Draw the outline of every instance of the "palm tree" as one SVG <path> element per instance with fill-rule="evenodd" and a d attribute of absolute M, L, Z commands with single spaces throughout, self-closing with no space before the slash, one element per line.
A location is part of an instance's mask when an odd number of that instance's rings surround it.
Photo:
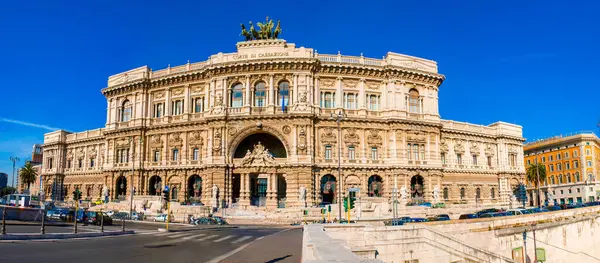
<path fill-rule="evenodd" d="M 533 183 L 536 188 L 537 192 L 539 193 L 539 189 L 540 185 L 537 183 L 545 182 L 547 177 L 545 165 L 539 163 L 535 164 L 535 163 L 529 166 L 526 171 L 527 181 Z M 538 195 L 538 207 L 541 203 L 541 200 L 539 200 L 539 194 Z"/>
<path fill-rule="evenodd" d="M 20 170 L 20 178 L 23 183 L 27 184 L 28 188 L 27 187 L 28 191 L 30 188 L 30 184 L 34 183 L 35 182 L 37 177 L 37 173 L 35 169 L 33 167 L 30 161 L 29 161 L 25 163 L 25 164 Z"/>

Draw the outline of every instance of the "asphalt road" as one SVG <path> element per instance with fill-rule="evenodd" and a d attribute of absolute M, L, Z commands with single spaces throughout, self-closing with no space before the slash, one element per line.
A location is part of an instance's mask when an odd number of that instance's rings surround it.
<path fill-rule="evenodd" d="M 281 228 L 257 226 L 244 226 L 224 228 L 215 228 L 203 225 L 204 228 L 179 226 L 180 230 L 175 232 L 157 232 L 157 225 L 135 224 L 148 230 L 138 229 L 134 235 L 111 237 L 56 240 L 52 241 L 32 241 L 0 242 L 0 262 L 18 262 L 22 263 L 33 262 L 61 263 L 70 262 L 100 262 L 104 263 L 125 262 L 166 262 L 171 263 L 208 262 L 212 263 L 221 262 L 300 262 L 301 254 L 302 230 L 298 228 Z"/>

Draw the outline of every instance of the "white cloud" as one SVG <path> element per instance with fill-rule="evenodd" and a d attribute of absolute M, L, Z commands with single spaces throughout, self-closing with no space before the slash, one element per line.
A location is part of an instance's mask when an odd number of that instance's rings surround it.
<path fill-rule="evenodd" d="M 32 123 L 16 120 L 8 119 L 4 118 L 0 118 L 0 121 L 25 126 L 39 128 L 49 130 L 51 131 L 60 130 L 60 128 L 56 128 L 41 124 L 38 124 Z"/>

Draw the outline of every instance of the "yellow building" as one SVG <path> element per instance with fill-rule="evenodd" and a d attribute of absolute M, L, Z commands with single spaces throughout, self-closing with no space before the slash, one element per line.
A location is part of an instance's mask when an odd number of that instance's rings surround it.
<path fill-rule="evenodd" d="M 600 187 L 597 178 L 600 171 L 600 139 L 593 133 L 589 132 L 587 133 L 579 133 L 574 135 L 553 137 L 526 144 L 524 147 L 524 159 L 526 168 L 537 161 L 545 166 L 547 173 L 547 179 L 540 183 L 541 198 L 548 201 L 552 204 L 554 202 L 561 204 L 568 203 L 580 203 L 599 200 L 600 194 Z M 529 196 L 530 205 L 536 204 L 537 196 L 534 182 L 528 182 Z"/>

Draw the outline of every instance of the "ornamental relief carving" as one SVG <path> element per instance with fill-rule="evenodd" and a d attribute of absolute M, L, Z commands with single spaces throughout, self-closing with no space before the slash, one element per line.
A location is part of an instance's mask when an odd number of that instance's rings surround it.
<path fill-rule="evenodd" d="M 117 139 L 115 143 L 116 143 L 116 148 L 127 148 L 129 147 L 129 143 L 128 139 L 124 138 L 121 138 Z"/>
<path fill-rule="evenodd" d="M 188 145 L 193 146 L 199 146 L 203 145 L 203 143 L 204 139 L 201 137 L 201 133 L 198 131 L 193 131 L 195 132 L 190 132 L 188 136 Z"/>
<path fill-rule="evenodd" d="M 222 147 L 222 139 L 221 134 L 217 129 L 214 134 L 213 145 L 213 151 L 215 155 L 220 155 Z"/>
<path fill-rule="evenodd" d="M 352 145 L 356 146 L 359 145 L 360 141 L 360 137 L 359 136 L 354 128 L 348 128 L 345 135 L 344 136 L 344 140 L 345 144 L 349 146 Z"/>
<path fill-rule="evenodd" d="M 321 142 L 333 142 L 333 143 L 337 142 L 337 138 L 333 131 L 335 129 L 331 128 L 324 128 L 321 133 Z"/>
<path fill-rule="evenodd" d="M 426 133 L 418 131 L 407 131 L 406 135 L 407 137 L 407 141 L 416 142 L 426 142 Z"/>
<path fill-rule="evenodd" d="M 96 148 L 94 146 L 90 146 L 88 149 L 88 157 L 96 157 L 97 153 Z"/>
<path fill-rule="evenodd" d="M 480 151 L 479 147 L 478 146 L 477 142 L 471 142 L 470 148 L 469 149 L 471 154 L 474 155 L 479 155 Z"/>
<path fill-rule="evenodd" d="M 301 154 L 306 154 L 307 146 L 307 136 L 304 127 L 301 127 L 298 136 L 298 153 Z"/>
<path fill-rule="evenodd" d="M 192 87 L 191 90 L 193 94 L 201 93 L 203 92 L 202 83 L 201 85 L 197 85 Z"/>
<path fill-rule="evenodd" d="M 234 136 L 237 132 L 237 129 L 235 127 L 231 127 L 230 129 L 229 127 L 228 133 L 230 136 Z"/>
<path fill-rule="evenodd" d="M 335 85 L 335 80 L 333 79 L 325 79 L 325 78 L 320 80 L 321 87 L 326 88 L 333 88 Z"/>
<path fill-rule="evenodd" d="M 169 144 L 170 148 L 180 148 L 183 144 L 183 140 L 180 135 L 180 133 L 172 133 L 169 137 Z"/>
<path fill-rule="evenodd" d="M 379 135 L 379 131 L 375 130 L 370 130 L 368 135 L 367 138 L 367 143 L 370 145 L 381 145 L 383 144 L 383 140 L 381 135 Z"/>
<path fill-rule="evenodd" d="M 465 148 L 462 142 L 457 140 L 455 143 L 454 148 L 455 153 L 459 154 L 463 154 L 465 152 Z"/>
<path fill-rule="evenodd" d="M 372 89 L 376 90 L 380 88 L 381 83 L 379 82 L 371 81 L 367 81 L 366 84 L 366 88 L 368 89 Z"/>
<path fill-rule="evenodd" d="M 354 80 L 345 80 L 347 81 L 343 81 L 343 84 L 344 88 L 356 88 L 356 86 L 358 82 Z"/>
<path fill-rule="evenodd" d="M 173 89 L 172 92 L 172 96 L 182 96 L 184 92 L 184 89 L 182 88 L 178 88 L 180 89 Z"/>
<path fill-rule="evenodd" d="M 162 148 L 164 144 L 163 140 L 161 139 L 161 135 L 153 135 L 150 140 L 150 144 L 151 148 Z"/>
<path fill-rule="evenodd" d="M 517 154 L 519 151 L 518 147 L 514 145 L 508 145 L 508 152 L 513 154 Z"/>
<path fill-rule="evenodd" d="M 488 146 L 487 144 L 484 151 L 486 156 L 491 157 L 495 156 L 494 155 L 494 151 L 495 153 L 494 147 L 492 145 L 488 144 Z"/>
<path fill-rule="evenodd" d="M 282 128 L 283 133 L 287 135 L 287 134 L 291 133 L 291 129 L 290 126 L 286 125 Z"/>
<path fill-rule="evenodd" d="M 449 151 L 449 147 L 446 141 L 445 140 L 440 143 L 440 152 L 443 153 L 448 153 Z"/>

